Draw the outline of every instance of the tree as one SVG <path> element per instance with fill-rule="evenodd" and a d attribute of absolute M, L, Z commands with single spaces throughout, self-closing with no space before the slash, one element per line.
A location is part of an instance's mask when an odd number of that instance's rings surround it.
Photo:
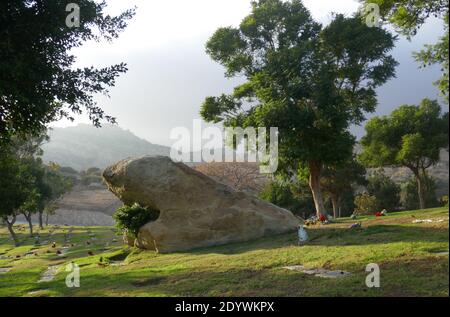
<path fill-rule="evenodd" d="M 85 41 L 106 39 L 111 42 L 127 26 L 127 22 L 134 14 L 134 10 L 128 10 L 117 16 L 111 16 L 104 13 L 106 1 L 98 3 L 92 0 L 80 0 L 76 2 L 80 9 L 80 27 L 69 27 L 66 23 L 67 14 L 66 7 L 69 2 L 62 0 L 42 0 L 38 1 L 22 0 L 0 1 L 0 146 L 11 139 L 14 134 L 33 134 L 40 131 L 47 124 L 62 117 L 72 118 L 72 114 L 80 114 L 84 109 L 95 126 L 99 126 L 102 118 L 114 123 L 114 118 L 106 115 L 93 99 L 93 95 L 97 93 L 108 94 L 108 88 L 114 86 L 116 77 L 128 70 L 123 63 L 99 69 L 89 67 L 81 69 L 73 68 L 76 59 L 72 52 L 74 48 L 80 47 Z"/>
<path fill-rule="evenodd" d="M 48 190 L 48 186 L 44 182 L 44 168 L 41 158 L 29 157 L 20 159 L 20 163 L 23 167 L 23 177 L 28 178 L 27 187 L 23 189 L 25 191 L 26 199 L 18 208 L 18 212 L 23 215 L 28 223 L 29 227 L 30 236 L 33 236 L 33 229 L 32 216 L 37 213 L 43 208 Z"/>
<path fill-rule="evenodd" d="M 47 166 L 45 166 L 44 183 L 41 193 L 43 197 L 43 204 L 41 204 L 38 211 L 39 217 L 39 224 L 40 228 L 43 228 L 43 215 L 45 211 L 47 215 L 54 213 L 58 206 L 58 202 L 63 196 L 66 193 L 73 187 L 73 181 L 71 177 L 64 176 L 60 169 L 59 164 L 51 163 Z M 48 224 L 48 217 L 47 218 L 46 224 Z"/>
<path fill-rule="evenodd" d="M 418 193 L 421 209 L 426 209 L 426 203 L 424 196 L 423 179 L 426 175 L 426 169 L 438 163 L 440 158 L 440 150 L 448 146 L 448 134 L 449 130 L 448 113 L 442 114 L 440 105 L 435 101 L 424 99 L 419 106 L 411 105 L 404 105 L 393 111 L 390 116 L 376 117 L 370 120 L 366 126 L 366 134 L 361 140 L 363 151 L 358 158 L 368 167 L 401 166 L 409 168 L 415 176 L 418 186 Z"/>
<path fill-rule="evenodd" d="M 424 67 L 434 64 L 440 64 L 442 67 L 442 76 L 436 83 L 448 103 L 449 93 L 449 0 L 362 0 L 360 1 L 365 4 L 378 4 L 381 16 L 389 23 L 393 24 L 396 29 L 402 34 L 410 38 L 416 34 L 420 28 L 426 21 L 430 17 L 441 18 L 444 22 L 444 34 L 437 43 L 425 45 L 424 49 L 413 54 L 416 60 Z"/>
<path fill-rule="evenodd" d="M 377 208 L 378 211 L 385 209 L 389 211 L 393 211 L 397 210 L 400 205 L 400 195 L 401 189 L 399 185 L 398 185 L 381 171 L 376 171 L 368 178 L 368 182 L 367 189 L 368 193 L 376 198 L 378 203 Z"/>
<path fill-rule="evenodd" d="M 207 43 L 206 50 L 212 59 L 225 67 L 227 77 L 244 76 L 247 81 L 234 89 L 233 94 L 206 98 L 201 108 L 200 114 L 207 122 L 222 123 L 228 127 L 279 127 L 279 173 L 297 175 L 299 169 L 309 169 L 309 183 L 318 215 L 327 215 L 320 186 L 320 178 L 324 165 L 334 165 L 351 157 L 355 138 L 348 131 L 351 124 L 360 124 L 364 119 L 364 113 L 374 111 L 377 102 L 375 89 L 393 76 L 396 62 L 388 53 L 394 47 L 394 38 L 384 29 L 367 27 L 359 17 L 346 18 L 338 14 L 326 28 L 313 20 L 301 1 L 260 0 L 252 2 L 252 13 L 244 19 L 238 28 L 229 27 L 219 28 Z"/>
<path fill-rule="evenodd" d="M 332 205 L 333 213 L 333 217 L 336 218 L 340 217 L 340 212 L 342 200 L 346 192 L 353 192 L 355 186 L 361 185 L 365 185 L 366 181 L 365 177 L 366 169 L 358 162 L 353 155 L 352 159 L 335 166 L 327 166 L 324 170 L 321 179 L 321 188 L 330 198 Z"/>
<path fill-rule="evenodd" d="M 418 184 L 416 178 L 411 178 L 410 180 L 403 184 L 402 193 L 402 201 L 403 205 L 406 210 L 416 210 L 420 208 L 420 200 L 418 196 Z M 424 199 L 426 206 L 430 208 L 440 206 L 436 196 L 436 184 L 434 179 L 430 176 L 426 175 L 422 181 Z"/>
<path fill-rule="evenodd" d="M 9 147 L 0 152 L 0 216 L 2 221 L 7 227 L 10 234 L 13 239 L 16 246 L 19 245 L 19 241 L 13 227 L 16 221 L 17 211 L 27 200 L 32 179 L 27 174 L 23 165 Z"/>

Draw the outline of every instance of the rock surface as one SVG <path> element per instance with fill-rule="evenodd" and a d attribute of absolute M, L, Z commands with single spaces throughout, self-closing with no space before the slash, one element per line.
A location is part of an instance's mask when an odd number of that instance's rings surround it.
<path fill-rule="evenodd" d="M 135 245 L 141 248 L 163 252 L 179 251 L 234 242 L 246 241 L 268 235 L 284 233 L 295 229 L 299 221 L 290 211 L 283 209 L 242 192 L 238 192 L 223 184 L 219 183 L 181 163 L 173 162 L 169 157 L 159 156 L 147 156 L 139 158 L 123 160 L 105 170 L 103 176 L 110 190 L 120 198 L 125 204 L 130 205 L 136 202 L 143 206 L 158 210 L 160 214 L 157 220 L 147 224 L 141 228 Z"/>

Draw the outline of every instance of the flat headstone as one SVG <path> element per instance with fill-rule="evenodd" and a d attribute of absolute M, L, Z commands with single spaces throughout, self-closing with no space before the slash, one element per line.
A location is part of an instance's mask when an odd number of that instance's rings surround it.
<path fill-rule="evenodd" d="M 12 270 L 12 267 L 0 267 L 0 274 L 5 274 Z"/>
<path fill-rule="evenodd" d="M 39 283 L 44 282 L 48 282 L 52 281 L 55 277 L 58 270 L 60 266 L 58 265 L 54 266 L 49 266 L 47 270 L 41 275 L 41 279 L 37 282 Z"/>

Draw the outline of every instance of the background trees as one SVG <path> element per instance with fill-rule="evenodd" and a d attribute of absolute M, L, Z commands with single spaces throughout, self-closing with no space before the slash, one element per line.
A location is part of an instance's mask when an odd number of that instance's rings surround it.
<path fill-rule="evenodd" d="M 376 88 L 393 76 L 396 63 L 388 53 L 394 47 L 394 38 L 381 28 L 368 28 L 359 17 L 349 18 L 339 15 L 325 28 L 314 21 L 301 1 L 260 0 L 252 2 L 252 13 L 244 19 L 238 28 L 227 27 L 218 29 L 205 46 L 211 58 L 225 67 L 227 77 L 242 76 L 248 81 L 236 88 L 232 94 L 206 98 L 200 113 L 205 120 L 211 122 L 223 122 L 225 126 L 279 127 L 279 141 L 280 173 L 296 175 L 299 168 L 307 168 L 309 172 L 309 183 L 318 215 L 327 215 L 319 181 L 325 165 L 332 166 L 351 157 L 355 140 L 348 131 L 349 125 L 362 123 L 365 112 L 373 112 L 376 106 Z"/>
<path fill-rule="evenodd" d="M 441 149 L 448 147 L 448 132 L 449 128 L 448 113 L 442 114 L 440 105 L 435 101 L 424 99 L 419 106 L 407 105 L 402 106 L 392 112 L 391 116 L 375 117 L 366 124 L 366 134 L 361 140 L 363 151 L 359 156 L 360 160 L 370 167 L 395 166 L 403 166 L 409 168 L 413 173 L 416 179 L 421 210 L 426 208 L 426 201 L 424 197 L 424 180 L 427 175 L 425 170 L 439 161 Z"/>
<path fill-rule="evenodd" d="M 0 208 L 0 219 L 6 224 L 11 235 L 16 245 L 20 244 L 18 238 L 14 231 L 13 226 L 16 221 L 16 217 L 20 214 L 24 216 L 29 225 L 30 236 L 33 234 L 33 227 L 32 216 L 39 213 L 39 226 L 43 228 L 42 215 L 46 209 L 51 208 L 51 205 L 70 188 L 70 181 L 57 170 L 54 164 L 48 166 L 44 165 L 39 156 L 42 152 L 39 146 L 45 138 L 45 133 L 41 131 L 41 135 L 37 137 L 30 137 L 26 140 L 15 137 L 13 143 L 8 146 L 4 146 L 3 151 L 0 151 L 0 201 L 2 202 Z"/>
<path fill-rule="evenodd" d="M 376 210 L 379 211 L 385 209 L 390 212 L 398 210 L 400 206 L 400 199 L 401 187 L 392 180 L 381 171 L 375 171 L 368 179 L 367 186 L 367 190 L 370 195 L 375 197 L 377 202 L 376 206 Z"/>
<path fill-rule="evenodd" d="M 66 9 L 67 1 L 46 0 L 42 1 L 13 0 L 0 2 L 0 146 L 11 139 L 13 135 L 39 132 L 47 124 L 62 117 L 71 118 L 72 113 L 79 114 L 84 110 L 95 125 L 99 125 L 102 119 L 114 121 L 113 117 L 107 116 L 92 98 L 95 93 L 107 93 L 109 87 L 114 86 L 116 77 L 127 70 L 124 63 L 99 69 L 92 67 L 77 70 L 73 66 L 76 59 L 70 50 L 82 45 L 85 41 L 105 39 L 111 42 L 127 25 L 127 21 L 134 15 L 134 10 L 128 10 L 117 16 L 105 15 L 106 0 L 99 3 L 92 0 L 80 0 L 76 2 L 80 9 L 80 27 L 66 27 Z"/>
<path fill-rule="evenodd" d="M 356 161 L 355 157 L 352 157 L 351 159 L 336 166 L 329 166 L 325 168 L 321 178 L 321 187 L 325 193 L 329 196 L 332 206 L 334 219 L 340 217 L 340 209 L 341 209 L 343 200 L 348 193 L 353 194 L 355 187 L 366 185 L 366 177 L 365 179 L 366 169 L 360 163 Z"/>

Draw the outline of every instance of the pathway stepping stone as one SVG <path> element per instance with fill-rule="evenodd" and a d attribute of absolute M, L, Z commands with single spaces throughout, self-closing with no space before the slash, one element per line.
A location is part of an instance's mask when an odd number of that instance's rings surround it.
<path fill-rule="evenodd" d="M 328 270 L 321 268 L 310 269 L 306 269 L 303 265 L 297 265 L 293 266 L 287 266 L 282 268 L 293 271 L 299 271 L 305 274 L 312 275 L 317 276 L 315 277 L 330 278 L 340 278 L 345 277 L 351 274 L 352 273 L 341 270 Z"/>
<path fill-rule="evenodd" d="M 12 267 L 0 267 L 0 274 L 5 274 L 12 270 Z"/>
<path fill-rule="evenodd" d="M 58 270 L 60 266 L 58 265 L 54 265 L 56 266 L 49 266 L 47 270 L 41 275 L 41 279 L 37 282 L 39 283 L 44 282 L 48 282 L 52 281 L 55 277 Z"/>

